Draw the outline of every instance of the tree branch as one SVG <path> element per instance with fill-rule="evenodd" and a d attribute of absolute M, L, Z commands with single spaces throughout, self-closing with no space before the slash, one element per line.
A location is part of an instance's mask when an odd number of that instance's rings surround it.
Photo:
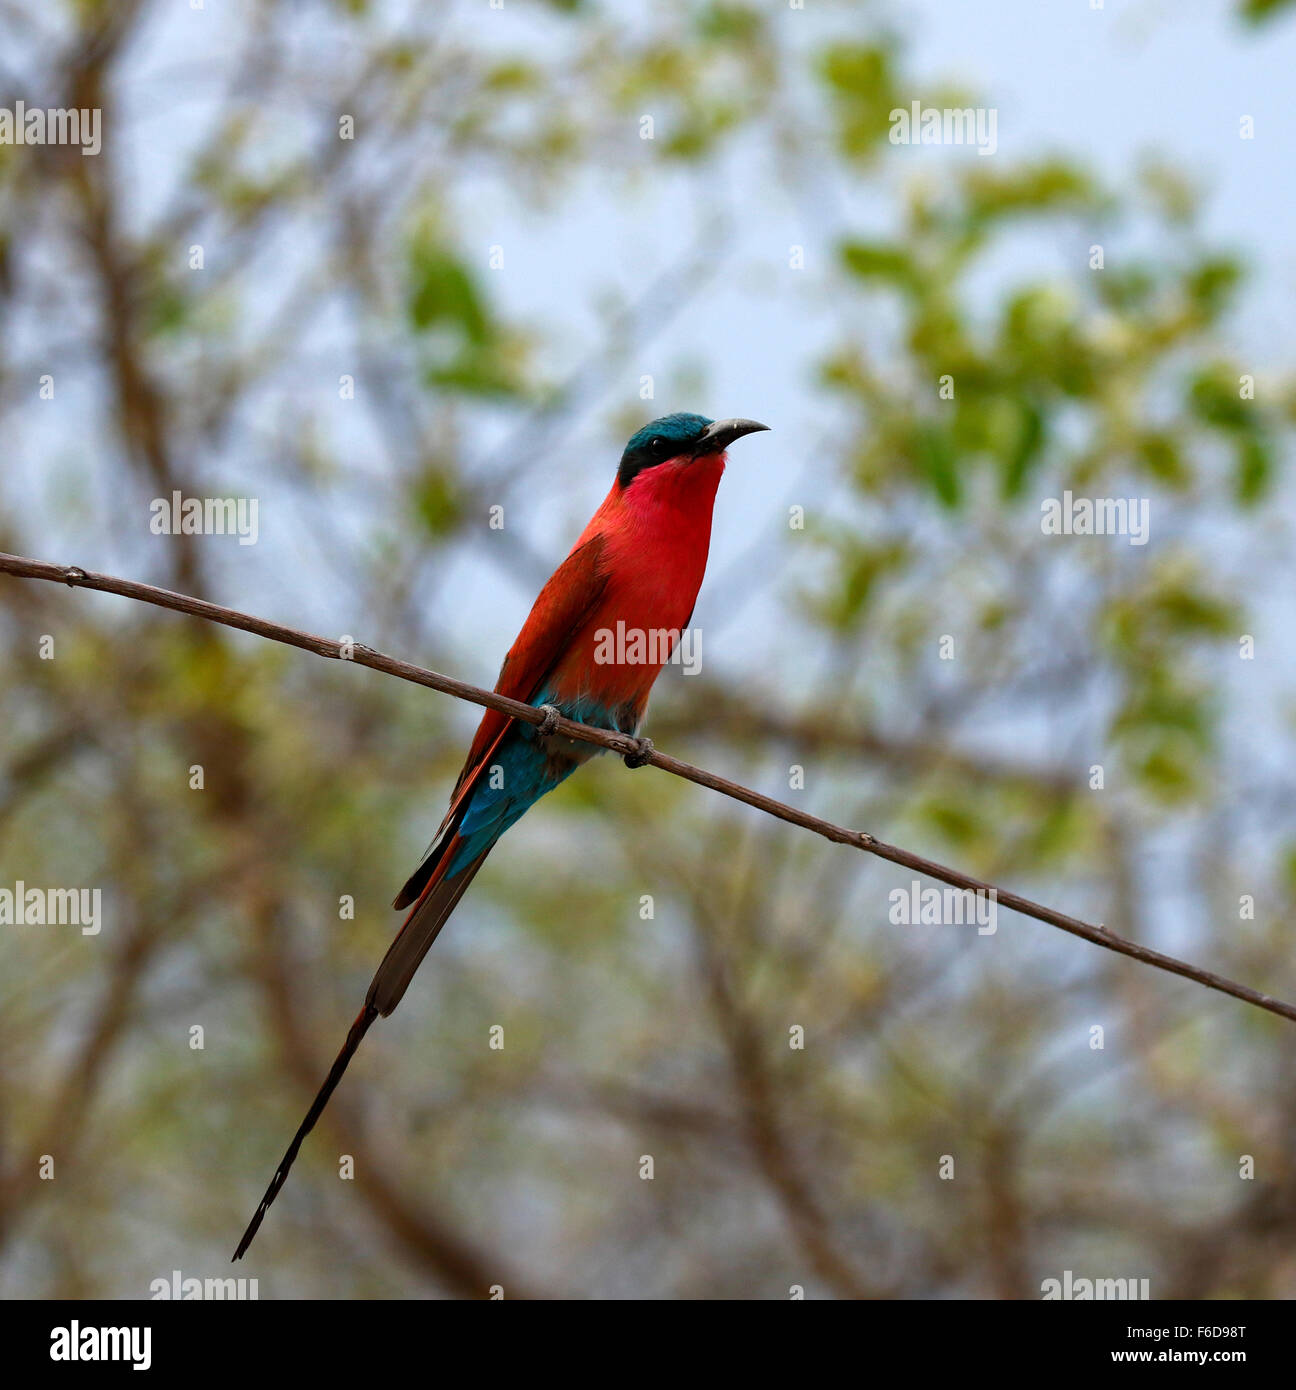
<path fill-rule="evenodd" d="M 857 830 L 843 827 L 653 749 L 642 761 L 840 844 L 845 844 L 960 889 L 994 895 L 996 901 L 1014 911 L 1164 971 L 1175 974 L 1296 1022 L 1296 1006 L 1207 970 L 1116 935 L 1102 926 L 1085 922 Z M 387 655 L 360 644 L 350 646 L 192 597 L 149 585 L 0 552 L 0 573 L 61 583 L 130 598 L 248 632 L 328 658 L 346 660 L 499 712 L 534 726 L 547 718 L 538 708 Z M 553 726 L 553 732 L 622 754 L 640 754 L 639 739 L 560 717 Z"/>

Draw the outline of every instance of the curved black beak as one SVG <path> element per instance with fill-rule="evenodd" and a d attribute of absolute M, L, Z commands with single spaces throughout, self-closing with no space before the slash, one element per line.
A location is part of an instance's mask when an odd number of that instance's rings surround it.
<path fill-rule="evenodd" d="M 693 457 L 723 452 L 737 439 L 751 433 L 768 430 L 768 426 L 750 419 L 732 418 L 713 422 L 700 437 L 692 449 Z"/>

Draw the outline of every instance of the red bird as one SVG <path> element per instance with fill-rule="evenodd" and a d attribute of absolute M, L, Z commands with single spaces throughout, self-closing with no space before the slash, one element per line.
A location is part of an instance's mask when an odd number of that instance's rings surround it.
<path fill-rule="evenodd" d="M 612 488 L 567 557 L 546 583 L 502 666 L 495 691 L 580 722 L 633 735 L 640 727 L 652 686 L 691 617 L 706 568 L 715 495 L 732 441 L 769 427 L 747 419 L 712 420 L 679 412 L 652 421 L 628 441 Z M 364 1007 L 278 1168 L 233 1257 L 236 1261 L 246 1252 L 298 1153 L 374 1019 L 394 1011 L 430 946 L 499 837 L 533 804 L 601 749 L 488 710 L 482 718 L 437 837 L 392 905 L 411 909 L 369 986 Z"/>

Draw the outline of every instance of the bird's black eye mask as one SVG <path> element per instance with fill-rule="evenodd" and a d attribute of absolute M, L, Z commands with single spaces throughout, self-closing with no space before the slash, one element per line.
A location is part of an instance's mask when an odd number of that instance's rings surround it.
<path fill-rule="evenodd" d="M 622 487 L 628 486 L 640 472 L 687 452 L 703 434 L 712 422 L 703 416 L 679 413 L 654 420 L 637 432 L 628 442 L 622 456 L 618 472 L 618 479 Z"/>

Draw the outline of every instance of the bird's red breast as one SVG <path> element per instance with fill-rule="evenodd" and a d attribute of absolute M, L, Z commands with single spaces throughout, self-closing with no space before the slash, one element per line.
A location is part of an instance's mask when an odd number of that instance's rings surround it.
<path fill-rule="evenodd" d="M 623 666 L 597 662 L 601 633 L 624 625 L 625 632 L 679 632 L 688 624 L 706 571 L 716 490 L 725 467 L 724 454 L 679 460 L 642 472 L 625 489 L 615 483 L 575 547 L 599 537 L 602 542 L 598 568 L 607 579 L 600 597 L 556 667 L 551 682 L 562 697 L 590 694 L 610 707 L 632 702 L 642 707 L 663 663 L 657 660 Z"/>

